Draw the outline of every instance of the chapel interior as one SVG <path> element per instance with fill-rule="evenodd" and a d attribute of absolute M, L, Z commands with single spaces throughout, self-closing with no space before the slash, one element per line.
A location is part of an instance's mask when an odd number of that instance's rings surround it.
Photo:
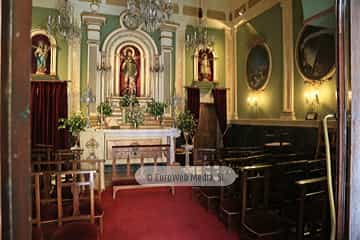
<path fill-rule="evenodd" d="M 294 240 L 335 240 L 336 219 L 339 209 L 339 177 L 342 171 L 339 162 L 339 149 L 346 155 L 350 153 L 349 148 L 339 148 L 339 127 L 351 129 L 347 121 L 339 123 L 339 88 L 337 18 L 335 0 L 62 0 L 32 0 L 31 17 L 31 46 L 27 53 L 30 58 L 30 98 L 28 106 L 31 137 L 31 172 L 28 178 L 29 214 L 33 240 L 201 240 L 263 239 Z M 192 184 L 173 178 L 154 178 L 173 168 L 197 179 Z M 346 117 L 351 115 L 351 84 L 347 83 L 345 103 L 347 107 Z M 201 176 L 209 170 L 214 178 L 208 182 Z M 351 132 L 344 138 L 351 139 Z"/>

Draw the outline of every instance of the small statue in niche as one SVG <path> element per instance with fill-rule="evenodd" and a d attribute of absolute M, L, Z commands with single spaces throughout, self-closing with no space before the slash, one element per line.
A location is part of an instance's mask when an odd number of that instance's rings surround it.
<path fill-rule="evenodd" d="M 124 73 L 124 81 L 126 85 L 126 87 L 130 93 L 135 95 L 136 93 L 136 78 L 138 74 L 137 63 L 136 65 L 135 56 L 135 52 L 133 52 L 130 48 L 125 51 L 125 59 L 121 67 L 121 68 Z"/>
<path fill-rule="evenodd" d="M 48 54 L 50 50 L 50 47 L 42 41 L 38 41 L 38 46 L 33 46 L 33 48 L 35 48 L 34 54 L 36 61 L 36 74 L 41 75 L 45 75 L 47 71 L 47 62 Z"/>
<path fill-rule="evenodd" d="M 200 71 L 200 81 L 208 81 L 211 74 L 211 66 L 209 58 L 207 53 L 203 53 L 201 56 Z"/>

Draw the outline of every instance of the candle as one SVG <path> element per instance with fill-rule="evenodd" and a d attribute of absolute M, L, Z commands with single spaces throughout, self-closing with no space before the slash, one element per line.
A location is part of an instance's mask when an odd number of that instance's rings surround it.
<path fill-rule="evenodd" d="M 48 16 L 48 24 L 51 25 L 52 21 L 52 16 Z"/>

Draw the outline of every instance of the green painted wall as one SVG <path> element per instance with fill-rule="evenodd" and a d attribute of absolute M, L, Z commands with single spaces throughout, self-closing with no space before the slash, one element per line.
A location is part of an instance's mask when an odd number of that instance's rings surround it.
<path fill-rule="evenodd" d="M 225 87 L 225 81 L 226 83 L 225 74 L 225 68 L 226 70 L 225 63 L 225 33 L 223 29 L 218 29 L 210 28 L 209 27 L 208 32 L 209 37 L 213 37 L 215 41 L 215 45 L 214 47 L 216 58 L 217 58 L 216 63 L 217 79 L 218 83 L 220 87 Z M 186 51 L 186 65 L 185 63 L 186 69 L 186 86 L 187 86 L 191 85 L 194 79 L 194 68 L 193 53 L 189 51 Z M 192 34 L 194 30 L 194 26 L 187 26 L 185 33 L 186 35 L 188 34 Z"/>
<path fill-rule="evenodd" d="M 282 110 L 283 82 L 283 65 L 282 22 L 282 12 L 280 5 L 275 6 L 239 28 L 237 35 L 237 48 L 238 100 L 238 108 L 239 118 L 279 118 Z M 256 94 L 260 105 L 256 108 L 247 104 L 247 98 L 255 93 L 249 89 L 246 80 L 246 60 L 249 49 L 249 44 L 254 38 L 254 28 L 261 37 L 263 37 L 271 50 L 272 54 L 272 74 L 268 85 L 264 91 Z M 312 107 L 305 102 L 305 93 L 311 91 L 315 90 L 319 92 L 320 104 L 316 109 L 321 117 L 327 113 L 336 111 L 336 80 L 335 76 L 329 81 L 324 83 L 320 86 L 315 87 L 305 83 L 299 73 L 295 62 L 294 71 L 294 102 L 295 114 L 297 119 L 304 119 L 307 111 Z M 303 16 L 301 0 L 293 0 L 294 36 L 294 49 L 296 46 L 297 38 L 303 26 Z"/>
<path fill-rule="evenodd" d="M 317 108 L 320 116 L 321 117 L 328 113 L 332 113 L 336 111 L 336 78 L 335 74 L 330 81 L 324 83 L 320 86 L 315 87 L 305 83 L 301 76 L 295 62 L 294 71 L 294 87 L 295 89 L 294 96 L 295 112 L 297 119 L 305 119 L 306 112 L 310 110 L 310 106 L 306 103 L 305 98 L 305 92 L 317 90 L 319 92 L 319 96 L 320 104 Z M 303 24 L 303 14 L 302 9 L 301 0 L 293 0 L 293 10 L 294 32 L 294 48 L 296 45 L 297 39 L 301 31 Z"/>
<path fill-rule="evenodd" d="M 283 69 L 282 32 L 282 15 L 280 5 L 277 5 L 239 28 L 237 35 L 237 60 L 238 102 L 238 110 L 239 118 L 279 118 L 282 109 Z M 253 91 L 249 89 L 246 79 L 246 61 L 248 53 L 257 34 L 263 38 L 269 47 L 272 55 L 272 73 L 268 84 L 265 90 L 256 95 L 259 102 L 258 107 L 251 107 L 247 102 L 247 97 L 254 95 Z M 254 33 L 253 29 L 257 30 Z"/>
<path fill-rule="evenodd" d="M 66 41 L 62 39 L 56 38 L 57 44 L 58 44 L 57 55 L 57 74 L 58 79 L 63 80 L 69 80 L 68 77 L 68 46 Z M 57 14 L 55 9 L 36 7 L 32 7 L 32 28 L 37 28 L 46 29 L 47 20 L 49 15 L 53 15 Z"/>

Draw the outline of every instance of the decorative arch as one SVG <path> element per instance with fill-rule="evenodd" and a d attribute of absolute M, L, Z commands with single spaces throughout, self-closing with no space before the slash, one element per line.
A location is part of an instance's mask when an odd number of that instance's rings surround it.
<path fill-rule="evenodd" d="M 32 42 L 35 41 L 37 40 L 35 39 L 46 39 L 50 45 L 50 50 L 49 59 L 50 61 L 48 65 L 49 66 L 49 70 L 48 75 L 55 76 L 57 75 L 57 42 L 54 36 L 52 35 L 47 31 L 43 29 L 38 28 L 34 28 L 31 32 L 31 36 Z M 32 59 L 34 58 L 32 55 Z"/>
<path fill-rule="evenodd" d="M 145 32 L 141 30 L 130 30 L 123 28 L 119 28 L 110 33 L 106 38 L 102 46 L 102 53 L 106 56 L 105 62 L 111 66 L 111 70 L 107 73 L 106 77 L 102 79 L 104 88 L 105 96 L 120 96 L 120 52 L 123 47 L 128 46 L 132 46 L 138 49 L 141 57 L 140 62 L 141 69 L 140 70 L 140 97 L 155 97 L 157 84 L 154 74 L 149 71 L 159 53 L 157 46 L 151 37 Z"/>

